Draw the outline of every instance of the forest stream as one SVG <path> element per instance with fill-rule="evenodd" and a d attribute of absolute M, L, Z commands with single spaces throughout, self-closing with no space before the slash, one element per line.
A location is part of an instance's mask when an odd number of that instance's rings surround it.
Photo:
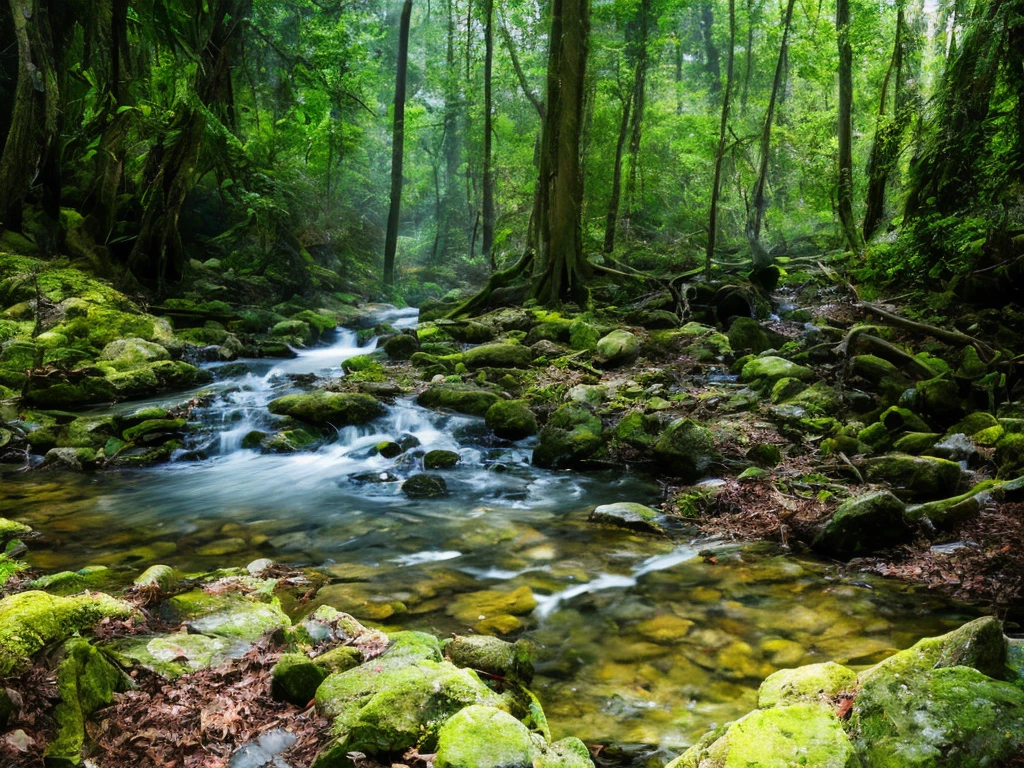
<path fill-rule="evenodd" d="M 970 610 L 918 588 L 862 574 L 847 575 L 833 564 L 787 554 L 777 545 L 698 540 L 676 520 L 660 538 L 587 522 L 594 506 L 616 502 L 656 503 L 661 492 L 654 480 L 628 470 L 585 474 L 541 469 L 530 464 L 534 438 L 512 443 L 496 439 L 480 418 L 424 409 L 405 397 L 388 406 L 386 415 L 363 427 L 348 426 L 313 453 L 273 454 L 242 448 L 243 435 L 281 420 L 265 410 L 270 399 L 311 388 L 317 377 L 342 375 L 341 360 L 374 351 L 376 338 L 360 348 L 354 330 L 338 329 L 331 338 L 289 360 L 245 360 L 207 365 L 216 379 L 189 419 L 199 424 L 178 456 L 168 464 L 113 473 L 6 473 L 0 517 L 18 517 L 43 534 L 25 557 L 31 567 L 48 572 L 99 565 L 111 567 L 115 586 L 127 586 L 142 569 L 162 562 L 184 572 L 200 572 L 266 558 L 290 565 L 323 567 L 332 579 L 302 611 L 328 604 L 388 629 L 417 629 L 445 636 L 485 622 L 490 632 L 525 632 L 539 646 L 535 688 L 557 737 L 573 734 L 590 743 L 615 743 L 668 757 L 712 726 L 735 719 L 754 706 L 759 682 L 776 669 L 831 660 L 861 669 L 922 638 L 950 630 L 973 616 Z M 422 468 L 424 452 L 438 449 L 458 452 L 460 463 L 445 473 L 449 494 L 441 499 L 414 500 L 401 493 L 399 480 Z M 196 396 L 198 392 L 116 406 L 125 414 L 155 404 L 168 407 Z M 376 318 L 403 329 L 416 326 L 416 310 L 393 310 Z M 419 447 L 389 460 L 374 448 L 386 440 Z"/>

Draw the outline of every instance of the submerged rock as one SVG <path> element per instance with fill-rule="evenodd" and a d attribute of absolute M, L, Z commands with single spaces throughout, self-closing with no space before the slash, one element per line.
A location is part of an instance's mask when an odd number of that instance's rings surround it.
<path fill-rule="evenodd" d="M 446 450 L 433 450 L 426 453 L 423 458 L 425 470 L 448 469 L 454 468 L 460 462 L 460 456 L 457 452 Z"/>
<path fill-rule="evenodd" d="M 273 414 L 291 417 L 318 427 L 332 426 L 338 428 L 351 425 L 362 425 L 385 414 L 385 407 L 369 395 L 353 393 L 318 392 L 311 394 L 287 395 L 270 402 L 268 408 Z"/>

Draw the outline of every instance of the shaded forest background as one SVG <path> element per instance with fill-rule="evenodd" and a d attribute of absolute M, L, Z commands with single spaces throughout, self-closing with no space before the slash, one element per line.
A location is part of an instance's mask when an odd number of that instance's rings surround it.
<path fill-rule="evenodd" d="M 0 16 L 0 222 L 5 250 L 69 256 L 124 284 L 166 291 L 197 262 L 214 259 L 237 275 L 257 277 L 278 298 L 316 291 L 417 303 L 480 286 L 492 272 L 517 264 L 529 242 L 546 105 L 552 4 L 538 0 L 417 0 L 413 3 L 354 0 L 10 0 Z M 785 266 L 787 257 L 849 249 L 860 278 L 929 285 L 949 305 L 958 297 L 1003 302 L 1019 275 L 1024 242 L 1024 6 L 1019 0 L 895 0 L 598 0 L 590 4 L 579 160 L 584 184 L 579 228 L 583 251 L 593 263 L 666 274 L 702 267 L 709 252 L 717 263 Z M 401 200 L 393 287 L 382 279 L 391 183 L 397 62 L 402 10 L 410 14 Z"/>

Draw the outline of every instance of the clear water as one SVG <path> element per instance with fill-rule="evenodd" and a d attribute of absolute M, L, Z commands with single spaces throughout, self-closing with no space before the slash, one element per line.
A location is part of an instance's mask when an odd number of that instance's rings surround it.
<path fill-rule="evenodd" d="M 375 349 L 375 341 L 360 349 L 352 332 L 340 330 L 329 344 L 284 361 L 247 361 L 248 372 L 218 381 L 212 403 L 194 414 L 203 429 L 196 441 L 206 459 L 90 476 L 48 472 L 6 473 L 0 480 L 0 515 L 26 521 L 42 533 L 27 556 L 33 566 L 50 571 L 100 564 L 116 567 L 126 581 L 157 561 L 193 571 L 242 564 L 259 557 L 326 568 L 332 579 L 313 604 L 329 603 L 385 628 L 418 628 L 442 635 L 469 631 L 481 621 L 535 639 L 540 649 L 536 688 L 557 735 L 576 734 L 588 742 L 634 744 L 670 755 L 715 723 L 734 718 L 753 707 L 758 680 L 778 668 L 831 659 L 866 665 L 925 636 L 947 630 L 968 617 L 963 609 L 899 585 L 839 574 L 820 562 L 790 557 L 769 548 L 689 541 L 681 530 L 666 538 L 643 536 L 593 525 L 585 519 L 594 505 L 619 501 L 656 502 L 658 485 L 627 471 L 588 475 L 540 470 L 530 465 L 532 442 L 509 444 L 493 438 L 478 418 L 432 412 L 401 399 L 369 427 L 343 429 L 317 452 L 268 456 L 239 447 L 246 432 L 274 425 L 265 403 L 277 396 L 311 387 L 310 374 L 339 377 L 341 360 Z M 411 435 L 421 442 L 420 452 L 440 448 L 459 451 L 459 467 L 444 472 L 450 495 L 441 499 L 413 502 L 402 495 L 399 482 L 371 482 L 385 472 L 402 479 L 422 469 L 422 459 L 410 455 L 388 460 L 371 452 L 374 444 Z M 398 327 L 415 325 L 415 310 L 381 316 Z"/>

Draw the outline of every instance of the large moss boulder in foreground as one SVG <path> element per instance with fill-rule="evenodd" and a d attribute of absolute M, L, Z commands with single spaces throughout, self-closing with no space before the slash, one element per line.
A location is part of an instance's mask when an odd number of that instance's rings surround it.
<path fill-rule="evenodd" d="M 688 482 L 694 482 L 702 478 L 718 455 L 711 432 L 692 419 L 680 419 L 669 425 L 662 433 L 654 448 L 654 454 L 668 472 Z"/>
<path fill-rule="evenodd" d="M 290 417 L 320 427 L 332 426 L 339 427 L 364 424 L 385 414 L 385 407 L 371 396 L 359 393 L 318 392 L 311 394 L 288 395 L 271 401 L 268 406 L 271 413 Z"/>
<path fill-rule="evenodd" d="M 702 739 L 667 768 L 790 768 L 797 765 L 818 768 L 862 768 L 853 746 L 845 733 L 841 722 L 834 713 L 815 704 L 796 704 L 755 711 L 728 726 L 722 734 L 710 740 Z"/>
<path fill-rule="evenodd" d="M 498 437 L 509 440 L 519 440 L 536 434 L 538 427 L 537 420 L 524 401 L 519 400 L 507 401 L 502 400 L 492 405 L 485 414 L 485 423 Z"/>
<path fill-rule="evenodd" d="M 77 633 L 83 632 L 105 619 L 127 619 L 135 610 L 127 603 L 101 593 L 88 593 L 71 597 L 59 597 L 39 591 L 28 591 L 9 596 L 0 601 L 0 677 L 8 676 L 28 663 L 33 655 L 47 646 L 61 641 Z"/>
<path fill-rule="evenodd" d="M 417 403 L 423 407 L 435 409 L 447 409 L 465 414 L 483 417 L 491 407 L 501 399 L 495 392 L 471 385 L 461 384 L 439 384 L 430 386 L 417 397 Z"/>
<path fill-rule="evenodd" d="M 507 712 L 492 707 L 472 706 L 463 709 L 448 720 L 439 732 L 435 768 L 533 768 L 534 758 L 539 750 L 526 726 Z"/>
<path fill-rule="evenodd" d="M 539 443 L 534 451 L 533 462 L 537 466 L 547 468 L 566 468 L 577 464 L 593 455 L 603 444 L 602 432 L 603 428 L 601 419 L 588 407 L 582 404 L 570 403 L 559 408 L 551 417 L 539 434 Z"/>
<path fill-rule="evenodd" d="M 463 361 L 469 369 L 488 368 L 529 368 L 534 355 L 529 348 L 518 344 L 506 343 L 492 343 L 478 346 L 464 352 Z"/>
<path fill-rule="evenodd" d="M 400 632 L 391 636 L 389 648 L 380 656 L 350 670 L 329 676 L 316 690 L 316 702 L 319 712 L 333 721 L 334 742 L 318 758 L 316 765 L 325 768 L 349 765 L 347 754 L 356 750 L 372 756 L 401 751 L 414 747 L 429 753 L 437 746 L 438 732 L 447 720 L 465 707 L 480 705 L 507 711 L 508 707 L 502 698 L 485 686 L 474 671 L 459 668 L 443 659 L 435 637 L 415 632 Z"/>
<path fill-rule="evenodd" d="M 842 558 L 847 558 L 866 554 L 893 546 L 908 540 L 910 536 L 910 530 L 904 521 L 904 502 L 888 491 L 877 491 L 846 500 L 837 510 L 814 539 L 813 545 L 817 550 Z"/>

